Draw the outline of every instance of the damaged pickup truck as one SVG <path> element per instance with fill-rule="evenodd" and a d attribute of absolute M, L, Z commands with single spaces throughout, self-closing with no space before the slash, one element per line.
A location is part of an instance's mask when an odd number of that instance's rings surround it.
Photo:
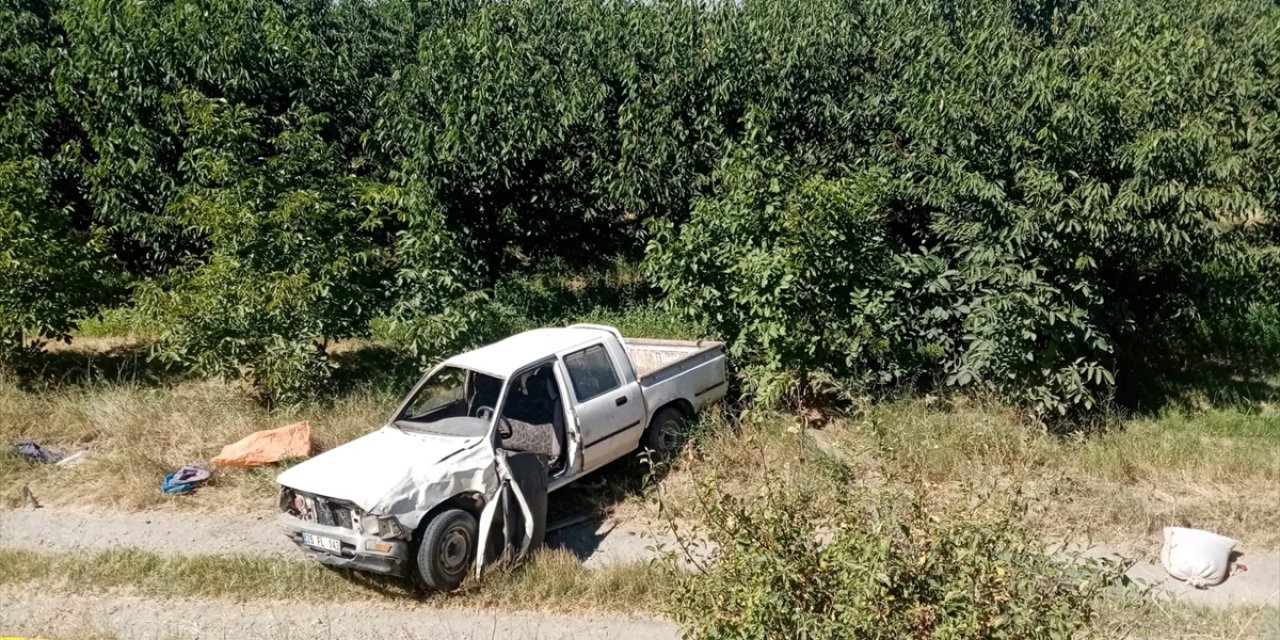
<path fill-rule="evenodd" d="M 450 358 L 427 372 L 382 428 L 280 473 L 280 524 L 301 549 L 328 565 L 415 578 L 422 587 L 434 590 L 452 589 L 499 556 L 516 557 L 541 544 L 545 529 L 547 494 L 643 447 L 668 456 L 681 445 L 683 426 L 702 408 L 726 395 L 726 363 L 721 342 L 625 339 L 616 329 L 596 324 L 532 330 Z"/>

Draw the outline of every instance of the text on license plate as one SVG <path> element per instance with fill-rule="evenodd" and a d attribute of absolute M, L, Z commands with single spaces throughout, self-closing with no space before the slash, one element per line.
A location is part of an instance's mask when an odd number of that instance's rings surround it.
<path fill-rule="evenodd" d="M 341 544 L 339 540 L 335 538 L 314 535 L 307 533 L 302 533 L 302 539 L 304 543 L 312 546 L 321 548 L 336 553 L 341 552 Z"/>

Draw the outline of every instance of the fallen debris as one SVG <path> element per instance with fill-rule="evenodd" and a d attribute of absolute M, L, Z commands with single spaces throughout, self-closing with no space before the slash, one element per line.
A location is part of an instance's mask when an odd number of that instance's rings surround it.
<path fill-rule="evenodd" d="M 29 439 L 25 439 L 17 442 L 15 447 L 18 456 L 29 462 L 47 464 L 56 463 L 66 457 L 66 454 L 45 448 Z"/>
<path fill-rule="evenodd" d="M 202 483 L 210 478 L 210 471 L 202 466 L 194 464 L 189 464 L 172 473 L 166 475 L 162 483 L 161 489 L 164 494 L 182 494 L 192 492 Z"/>
<path fill-rule="evenodd" d="M 219 455 L 212 460 L 213 464 L 238 467 L 260 466 L 294 458 L 304 458 L 310 455 L 312 447 L 309 421 L 302 421 L 297 423 L 276 429 L 255 432 L 236 442 L 225 446 Z"/>
<path fill-rule="evenodd" d="M 58 466 L 72 466 L 82 461 L 85 457 L 87 452 L 83 451 L 77 452 L 67 456 L 55 463 Z"/>
<path fill-rule="evenodd" d="M 38 501 L 32 492 L 26 484 L 23 484 L 20 489 L 20 495 L 23 502 L 24 506 L 28 506 L 34 509 L 38 509 L 42 506 Z"/>

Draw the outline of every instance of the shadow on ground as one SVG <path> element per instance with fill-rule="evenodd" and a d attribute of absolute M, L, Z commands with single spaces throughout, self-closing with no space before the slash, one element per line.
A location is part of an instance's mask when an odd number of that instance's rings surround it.
<path fill-rule="evenodd" d="M 334 390 L 338 395 L 352 392 L 358 389 L 371 389 L 390 392 L 398 395 L 407 393 L 424 373 L 415 359 L 403 352 L 384 345 L 366 343 L 355 348 L 334 353 L 330 356 L 336 366 L 333 375 Z"/>
<path fill-rule="evenodd" d="M 1118 380 L 1117 402 L 1123 409 L 1136 415 L 1154 415 L 1171 408 L 1191 411 L 1212 408 L 1234 409 L 1245 412 L 1255 412 L 1270 404 L 1280 404 L 1280 366 L 1262 367 L 1216 362 L 1201 362 L 1161 370 L 1139 369 Z"/>
<path fill-rule="evenodd" d="M 640 454 L 627 456 L 607 465 L 599 471 L 550 495 L 548 507 L 548 525 L 552 526 L 559 521 L 573 523 L 547 535 L 547 545 L 553 548 L 563 548 L 583 560 L 592 557 L 605 539 L 614 533 L 612 527 L 600 528 L 597 523 L 608 520 L 618 505 L 629 499 L 641 496 L 651 487 L 665 478 L 671 468 L 670 464 L 652 464 Z"/>
<path fill-rule="evenodd" d="M 41 391 L 96 384 L 136 384 L 160 386 L 177 382 L 188 377 L 188 373 L 182 368 L 155 358 L 152 351 L 153 342 L 147 340 L 122 339 L 118 340 L 87 340 L 84 344 L 48 345 L 41 349 L 29 349 L 13 357 L 5 367 L 16 379 L 20 387 L 27 391 Z"/>
<path fill-rule="evenodd" d="M 125 338 L 121 339 L 88 339 L 67 344 L 54 344 L 28 349 L 4 362 L 4 369 L 24 391 L 39 392 L 71 387 L 105 384 L 126 384 L 158 387 L 199 378 L 184 367 L 155 357 L 151 340 Z M 398 394 L 407 391 L 423 373 L 411 356 L 382 345 L 364 344 L 330 354 L 336 366 L 332 376 L 331 398 L 362 389 L 388 390 Z"/>

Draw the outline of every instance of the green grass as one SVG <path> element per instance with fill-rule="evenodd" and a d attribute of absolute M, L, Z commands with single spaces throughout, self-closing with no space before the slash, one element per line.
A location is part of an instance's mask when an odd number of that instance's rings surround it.
<path fill-rule="evenodd" d="M 50 553 L 0 548 L 0 588 L 17 587 L 70 594 L 110 593 L 162 597 L 179 593 L 186 597 L 247 601 L 252 600 L 335 602 L 358 600 L 420 602 L 437 606 L 464 607 L 503 607 L 508 609 L 565 612 L 602 611 L 631 614 L 653 610 L 664 594 L 668 570 L 648 563 L 624 563 L 597 569 L 586 569 L 576 557 L 564 550 L 544 550 L 516 569 L 499 568 L 488 572 L 483 581 L 468 583 L 456 592 L 424 595 L 406 588 L 401 580 L 353 572 L 333 570 L 314 562 L 241 555 L 209 555 L 167 556 L 136 550 L 112 550 L 96 552 Z"/>
<path fill-rule="evenodd" d="M 669 311 L 654 305 L 635 305 L 620 309 L 597 307 L 580 316 L 579 322 L 611 325 L 617 327 L 624 336 L 651 338 L 684 339 L 699 339 L 705 337 L 705 330 L 695 323 L 688 321 Z"/>
<path fill-rule="evenodd" d="M 102 310 L 99 315 L 82 319 L 77 323 L 75 335 L 80 338 L 106 338 L 122 336 L 146 336 L 157 335 L 162 329 L 153 322 L 149 322 L 132 307 L 118 307 Z"/>
<path fill-rule="evenodd" d="M 313 597 L 317 598 L 360 597 L 371 592 L 357 587 L 340 573 L 327 570 L 317 563 L 280 560 L 244 555 L 166 556 L 135 550 L 113 550 L 93 552 L 50 553 L 3 548 L 0 552 L 0 586 L 20 585 L 69 592 L 101 592 L 123 590 L 142 595 L 158 595 L 180 593 L 194 597 L 223 597 L 247 599 Z M 308 585 L 306 590 L 297 589 L 302 584 Z"/>

